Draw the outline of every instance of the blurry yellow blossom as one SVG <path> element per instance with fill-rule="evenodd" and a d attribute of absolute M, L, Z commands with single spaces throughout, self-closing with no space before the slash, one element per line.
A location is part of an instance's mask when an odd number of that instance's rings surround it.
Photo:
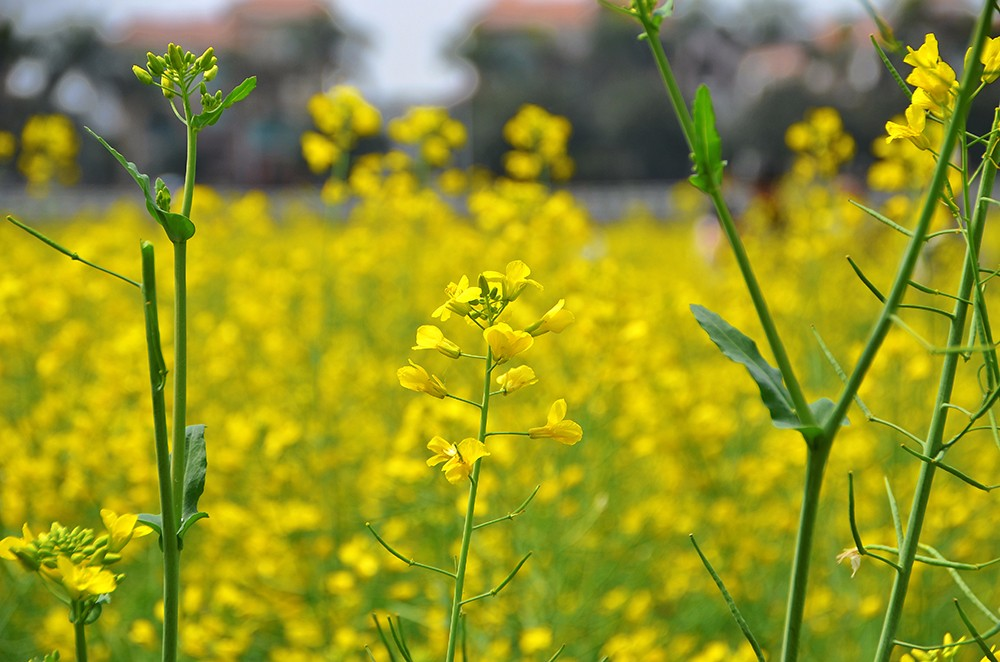
<path fill-rule="evenodd" d="M 65 186 L 75 183 L 79 176 L 79 170 L 76 160 L 79 147 L 79 141 L 76 130 L 70 118 L 64 115 L 36 115 L 29 118 L 22 129 L 20 153 L 17 160 L 17 166 L 28 182 L 29 190 L 37 194 L 45 194 L 50 183 L 57 181 Z"/>
<path fill-rule="evenodd" d="M 568 141 L 572 130 L 571 124 L 565 117 L 554 115 L 534 104 L 525 104 L 519 110 L 503 127 L 503 136 L 514 149 L 504 155 L 504 165 L 510 175 L 517 179 L 530 180 L 542 178 L 549 178 L 553 180 L 566 180 L 572 175 L 574 165 L 572 160 L 566 153 Z"/>
<path fill-rule="evenodd" d="M 441 380 L 436 376 L 429 375 L 427 371 L 421 366 L 409 360 L 410 365 L 399 368 L 397 372 L 397 376 L 400 383 L 404 388 L 415 391 L 425 393 L 437 398 L 442 399 L 447 395 L 447 390 Z"/>
<path fill-rule="evenodd" d="M 573 445 L 582 439 L 583 433 L 581 426 L 572 420 L 566 420 L 567 406 L 565 399 L 559 399 L 553 403 L 548 413 L 546 425 L 529 429 L 529 437 L 534 438 L 550 438 L 567 445 Z"/>
<path fill-rule="evenodd" d="M 554 306 L 541 317 L 541 319 L 524 329 L 532 335 L 536 337 L 549 332 L 560 333 L 575 321 L 575 317 L 572 312 L 564 309 L 565 299 L 560 299 Z"/>
<path fill-rule="evenodd" d="M 534 342 L 531 335 L 525 331 L 512 329 L 508 324 L 501 322 L 485 329 L 482 334 L 492 350 L 495 364 L 502 364 L 514 356 L 530 348 Z"/>
<path fill-rule="evenodd" d="M 0 131 L 0 162 L 6 161 L 13 157 L 16 149 L 16 138 L 12 133 L 5 131 Z"/>
<path fill-rule="evenodd" d="M 994 82 L 1000 75 L 1000 37 L 988 38 L 981 53 L 980 58 L 984 68 L 981 78 L 982 82 L 986 84 Z"/>
<path fill-rule="evenodd" d="M 450 282 L 445 291 L 449 299 L 432 313 L 432 317 L 438 318 L 442 321 L 447 321 L 453 312 L 463 317 L 469 315 L 472 309 L 471 302 L 478 300 L 481 295 L 480 287 L 470 287 L 468 278 L 463 274 L 458 283 Z"/>
<path fill-rule="evenodd" d="M 523 655 L 534 657 L 543 652 L 550 651 L 553 645 L 553 636 L 550 628 L 543 626 L 527 627 L 522 633 L 519 642 L 519 646 Z"/>
<path fill-rule="evenodd" d="M 463 146 L 466 141 L 466 131 L 463 124 L 451 118 L 444 107 L 416 106 L 409 109 L 405 116 L 391 120 L 388 126 L 388 136 L 401 144 L 416 145 L 421 161 L 432 167 L 443 167 L 449 163 L 455 150 Z"/>
<path fill-rule="evenodd" d="M 315 131 L 306 131 L 301 138 L 302 149 L 303 155 L 311 171 L 318 174 L 327 173 L 339 159 L 342 152 L 331 139 Z"/>
<path fill-rule="evenodd" d="M 435 454 L 427 460 L 427 466 L 434 466 L 443 462 L 442 470 L 450 483 L 457 484 L 467 479 L 471 474 L 475 462 L 481 458 L 490 455 L 485 446 L 481 441 L 471 438 L 464 439 L 456 445 L 449 442 L 439 436 L 434 436 L 426 446 Z"/>
<path fill-rule="evenodd" d="M 910 653 L 904 653 L 900 658 L 900 662 L 942 662 L 954 659 L 961 647 L 954 644 L 963 642 L 966 637 L 963 637 L 956 642 L 950 633 L 946 633 L 943 638 L 942 643 L 943 648 L 932 650 L 911 649 Z"/>
<path fill-rule="evenodd" d="M 458 345 L 446 338 L 441 330 L 437 327 L 433 325 L 423 325 L 417 328 L 416 345 L 411 348 L 417 350 L 435 350 L 451 358 L 456 359 L 463 355 Z"/>
<path fill-rule="evenodd" d="M 837 110 L 831 107 L 810 108 L 803 121 L 792 124 L 785 132 L 786 145 L 796 153 L 797 158 L 793 168 L 808 178 L 818 176 L 828 178 L 834 176 L 843 164 L 854 156 L 855 144 L 853 137 L 845 131 L 842 120 Z"/>
<path fill-rule="evenodd" d="M 507 395 L 513 393 L 526 386 L 537 383 L 538 379 L 531 367 L 524 365 L 513 368 L 504 374 L 499 375 L 496 379 L 501 388 L 502 394 Z"/>

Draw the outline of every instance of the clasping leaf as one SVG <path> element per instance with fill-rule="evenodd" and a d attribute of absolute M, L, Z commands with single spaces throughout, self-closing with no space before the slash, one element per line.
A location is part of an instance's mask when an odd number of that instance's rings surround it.
<path fill-rule="evenodd" d="M 721 140 L 716 127 L 716 119 L 708 86 L 702 85 L 696 91 L 693 107 L 694 134 L 692 138 L 694 151 L 692 155 L 694 172 L 689 179 L 694 186 L 706 193 L 721 186 L 723 169 L 725 164 L 721 155 Z"/>

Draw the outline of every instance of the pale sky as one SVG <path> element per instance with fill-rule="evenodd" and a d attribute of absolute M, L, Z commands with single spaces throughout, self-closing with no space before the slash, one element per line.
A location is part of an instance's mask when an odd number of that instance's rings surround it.
<path fill-rule="evenodd" d="M 417 99 L 425 103 L 452 103 L 459 91 L 470 89 L 473 72 L 470 67 L 442 52 L 441 44 L 454 43 L 469 32 L 473 19 L 497 0 L 326 0 L 342 27 L 363 34 L 369 49 L 360 52 L 362 80 L 346 80 L 358 85 L 369 98 L 386 102 Z M 45 33 L 72 21 L 94 24 L 111 37 L 136 18 L 180 19 L 184 17 L 212 19 L 240 0 L 137 0 L 0 0 L 0 18 L 11 18 L 18 31 L 26 33 Z M 801 0 L 799 5 L 811 18 L 830 18 L 842 15 L 856 16 L 863 12 L 860 0 Z M 677 5 L 709 2 L 715 6 L 714 11 L 723 13 L 735 6 L 769 2 L 765 0 L 676 0 Z M 597 0 L 572 0 L 588 6 Z M 876 0 L 875 5 L 885 5 L 888 0 Z"/>

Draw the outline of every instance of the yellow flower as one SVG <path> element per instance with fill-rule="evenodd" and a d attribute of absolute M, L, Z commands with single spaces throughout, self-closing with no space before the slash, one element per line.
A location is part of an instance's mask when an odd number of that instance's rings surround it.
<path fill-rule="evenodd" d="M 525 331 L 512 329 L 508 324 L 501 322 L 484 330 L 482 334 L 492 350 L 494 361 L 498 364 L 505 362 L 514 356 L 530 348 L 534 342 L 531 335 Z"/>
<path fill-rule="evenodd" d="M 566 420 L 567 405 L 565 399 L 559 399 L 553 403 L 549 411 L 546 425 L 529 429 L 529 438 L 550 438 L 567 445 L 573 445 L 582 439 L 583 433 L 581 426 L 572 420 Z"/>
<path fill-rule="evenodd" d="M 12 133 L 5 131 L 0 131 L 0 162 L 6 161 L 14 155 L 16 148 L 16 138 Z"/>
<path fill-rule="evenodd" d="M 38 571 L 39 563 L 36 550 L 32 546 L 35 537 L 26 523 L 22 528 L 22 538 L 17 538 L 10 536 L 0 539 L 0 559 L 18 561 L 28 571 Z"/>
<path fill-rule="evenodd" d="M 915 68 L 905 81 L 925 91 L 931 101 L 930 111 L 940 118 L 949 114 L 957 89 L 957 82 L 954 70 L 940 59 L 936 37 L 932 34 L 927 34 L 923 45 L 916 51 L 907 46 L 909 53 L 903 60 Z"/>
<path fill-rule="evenodd" d="M 446 338 L 441 330 L 437 327 L 433 325 L 423 325 L 417 328 L 416 341 L 416 345 L 411 348 L 415 350 L 435 350 L 451 358 L 456 359 L 460 357 L 462 353 L 460 348 L 452 341 Z"/>
<path fill-rule="evenodd" d="M 521 259 L 507 263 L 505 274 L 490 270 L 482 273 L 488 282 L 498 282 L 501 287 L 500 292 L 502 300 L 510 302 L 516 300 L 529 284 L 541 290 L 542 286 L 536 281 L 528 278 L 531 272 L 530 268 Z"/>
<path fill-rule="evenodd" d="M 480 298 L 481 292 L 479 287 L 470 287 L 468 279 L 464 274 L 458 283 L 451 282 L 445 291 L 449 299 L 432 313 L 432 317 L 438 318 L 442 321 L 447 321 L 453 312 L 462 316 L 467 316 L 472 310 L 472 303 Z"/>
<path fill-rule="evenodd" d="M 508 395 L 526 386 L 537 383 L 538 379 L 531 367 L 524 365 L 513 368 L 507 372 L 497 377 L 496 381 L 500 386 L 503 394 Z"/>
<path fill-rule="evenodd" d="M 40 571 L 43 577 L 47 580 L 57 589 L 57 594 L 63 592 L 58 590 L 60 586 L 70 600 L 82 600 L 88 597 L 94 597 L 113 592 L 117 586 L 116 576 L 107 568 L 75 564 L 67 556 L 61 555 L 57 559 L 55 568 L 43 566 Z"/>
<path fill-rule="evenodd" d="M 302 153 L 311 171 L 317 174 L 322 174 L 328 171 L 341 158 L 341 150 L 334 142 L 327 137 L 317 132 L 307 131 L 301 135 L 301 145 Z"/>
<path fill-rule="evenodd" d="M 399 368 L 397 372 L 397 376 L 400 383 L 403 387 L 413 391 L 425 393 L 434 397 L 442 399 L 447 395 L 447 389 L 438 377 L 429 375 L 427 371 L 421 366 L 409 361 L 410 365 Z"/>
<path fill-rule="evenodd" d="M 983 83 L 988 84 L 994 82 L 1000 75 L 1000 37 L 987 39 L 987 40 L 980 57 L 981 61 L 984 66 L 984 70 L 981 79 Z"/>
<path fill-rule="evenodd" d="M 470 476 L 476 461 L 483 457 L 490 455 L 484 443 L 476 439 L 470 438 L 464 439 L 456 445 L 449 442 L 439 436 L 434 436 L 426 446 L 435 454 L 427 460 L 427 466 L 434 466 L 443 462 L 442 470 L 450 483 L 457 484 Z"/>
<path fill-rule="evenodd" d="M 891 142 L 898 139 L 907 139 L 920 149 L 925 149 L 929 148 L 929 142 L 924 133 L 926 122 L 926 112 L 915 103 L 906 108 L 905 114 L 907 124 L 905 125 L 890 121 L 886 122 L 885 128 L 888 135 L 885 142 Z"/>
<path fill-rule="evenodd" d="M 549 332 L 559 333 L 575 321 L 575 317 L 572 312 L 564 309 L 565 299 L 560 299 L 552 308 L 543 315 L 541 319 L 525 329 L 534 337 L 539 336 Z"/>
<path fill-rule="evenodd" d="M 99 512 L 110 537 L 108 545 L 108 551 L 114 553 L 120 552 L 133 537 L 141 537 L 153 533 L 152 529 L 138 522 L 137 515 L 133 514 L 124 514 L 120 516 L 108 509 L 103 509 Z"/>

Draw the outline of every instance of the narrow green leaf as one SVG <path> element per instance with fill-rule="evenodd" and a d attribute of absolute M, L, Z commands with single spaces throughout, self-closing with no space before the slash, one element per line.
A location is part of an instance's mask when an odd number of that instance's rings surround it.
<path fill-rule="evenodd" d="M 204 434 L 205 425 L 201 424 L 187 426 L 185 438 L 186 454 L 186 467 L 184 479 L 184 487 L 182 517 L 182 521 L 198 513 L 198 501 L 204 490 L 207 467 L 207 459 Z"/>
<path fill-rule="evenodd" d="M 99 141 L 122 166 L 138 184 L 144 195 L 147 209 L 152 218 L 158 222 L 164 229 L 172 242 L 181 242 L 191 238 L 195 232 L 195 226 L 187 217 L 181 214 L 170 212 L 159 207 L 156 203 L 155 197 L 149 176 L 140 172 L 135 163 L 129 161 L 102 138 L 88 127 L 84 127 L 86 131 Z"/>
<path fill-rule="evenodd" d="M 178 531 L 178 536 L 182 541 L 184 536 L 194 523 L 202 519 L 209 518 L 208 514 L 202 511 L 198 511 L 183 519 Z"/>
<path fill-rule="evenodd" d="M 162 516 L 159 514 L 142 513 L 137 515 L 137 520 L 153 529 L 158 535 L 162 535 Z"/>
<path fill-rule="evenodd" d="M 706 193 L 721 186 L 723 168 L 725 164 L 722 159 L 721 140 L 716 127 L 716 119 L 708 86 L 700 85 L 696 93 L 692 113 L 694 126 L 693 147 L 694 152 L 692 156 L 694 169 L 694 174 L 689 178 L 692 184 Z"/>
<path fill-rule="evenodd" d="M 749 626 L 721 578 L 715 570 L 710 562 L 702 552 L 697 543 L 693 534 L 689 538 L 704 566 L 715 582 L 744 636 L 752 648 L 759 662 L 764 662 L 765 658 L 761 647 L 758 643 Z"/>
<path fill-rule="evenodd" d="M 256 83 L 256 76 L 246 79 L 238 86 L 231 91 L 223 100 L 219 106 L 210 111 L 202 112 L 191 119 L 191 127 L 196 131 L 215 124 L 221 116 L 224 111 L 238 102 L 244 99 L 255 89 Z"/>

